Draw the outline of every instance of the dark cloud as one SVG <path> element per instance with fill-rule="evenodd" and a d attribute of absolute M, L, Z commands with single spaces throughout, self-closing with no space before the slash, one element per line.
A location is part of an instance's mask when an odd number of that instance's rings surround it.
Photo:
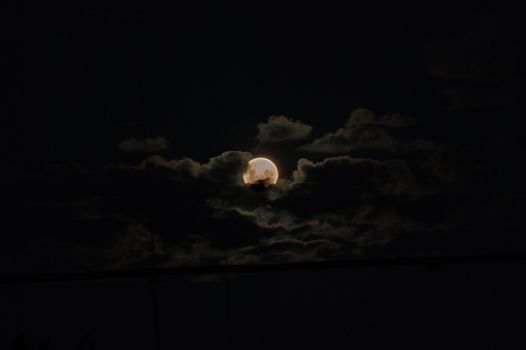
<path fill-rule="evenodd" d="M 126 189 L 118 201 L 123 206 L 116 209 L 122 212 L 141 199 L 148 205 L 142 212 L 148 215 L 148 229 L 158 235 L 168 251 L 176 251 L 184 255 L 190 255 L 194 246 L 209 247 L 210 252 L 238 247 L 254 243 L 259 237 L 255 232 L 261 231 L 246 218 L 214 210 L 210 203 L 227 199 L 233 202 L 251 203 L 260 200 L 263 194 L 257 193 L 246 187 L 242 180 L 242 173 L 252 156 L 249 152 L 230 151 L 211 158 L 206 163 L 200 163 L 191 159 L 168 160 L 160 156 L 153 156 L 137 165 L 120 165 L 107 167 L 108 175 L 116 182 L 126 184 L 126 188 L 143 187 L 146 192 L 139 197 L 129 198 Z M 224 256 L 215 254 L 204 254 L 196 259 L 200 260 L 209 258 L 218 259 Z"/>
<path fill-rule="evenodd" d="M 392 114 L 379 117 L 374 113 L 368 109 L 364 108 L 358 108 L 351 112 L 349 119 L 344 126 L 348 129 L 359 126 L 376 126 L 389 128 L 393 128 L 406 127 L 414 124 L 414 119 L 398 114 Z"/>
<path fill-rule="evenodd" d="M 430 36 L 427 41 L 426 46 L 425 68 L 427 76 L 441 82 L 437 101 L 440 107 L 455 110 L 484 110 L 513 105 L 517 101 L 523 99 L 524 93 L 518 84 L 526 79 L 526 75 L 519 62 L 526 60 L 526 55 L 523 49 L 523 39 L 520 33 L 524 30 L 523 25 L 512 20 L 490 15 L 482 16 L 478 15 L 468 20 L 461 27 L 455 30 L 455 35 L 442 34 Z"/>
<path fill-rule="evenodd" d="M 224 249 L 254 244 L 259 236 L 254 234 L 254 226 L 247 219 L 215 213 L 206 200 L 213 198 L 228 198 L 234 200 L 254 193 L 243 186 L 241 174 L 252 154 L 245 152 L 225 152 L 203 163 L 190 159 L 168 160 L 160 156 L 153 156 L 136 165 L 108 165 L 104 172 L 85 171 L 86 167 L 74 164 L 56 165 L 42 175 L 34 176 L 14 185 L 4 193 L 4 199 L 11 203 L 8 210 L 2 216 L 5 229 L 13 234 L 2 237 L 3 261 L 15 262 L 18 270 L 45 271 L 49 269 L 75 270 L 130 267 L 169 264 L 220 262 L 224 257 Z M 151 258 L 152 251 L 151 236 L 154 243 L 155 260 Z M 42 233 L 44 229 L 46 233 L 44 245 Z M 26 215 L 31 215 L 31 220 L 24 219 Z"/>
<path fill-rule="evenodd" d="M 163 243 L 159 237 L 151 232 L 143 223 L 134 222 L 129 224 L 125 232 L 119 235 L 115 241 L 111 250 L 111 257 L 112 261 L 111 266 L 114 268 L 119 268 L 142 263 L 150 258 L 152 254 L 160 256 L 164 254 L 163 249 Z"/>
<path fill-rule="evenodd" d="M 476 16 L 469 20 L 454 36 L 445 34 L 430 36 L 426 46 L 426 71 L 429 76 L 437 79 L 454 80 L 469 80 L 483 82 L 524 79 L 524 72 L 517 69 L 517 62 L 526 58 L 522 46 L 522 37 L 517 31 L 517 24 L 512 21 L 507 21 L 503 18 L 489 15 L 484 16 Z"/>
<path fill-rule="evenodd" d="M 330 154 L 341 153 L 347 153 L 356 150 L 380 150 L 394 152 L 399 148 L 399 144 L 388 132 L 388 128 L 399 128 L 409 126 L 413 123 L 412 119 L 396 114 L 379 117 L 369 110 L 364 108 L 359 108 L 352 112 L 344 128 L 340 128 L 334 132 L 328 133 L 321 137 L 316 139 L 311 143 L 301 146 L 299 150 L 317 153 L 326 153 Z"/>
<path fill-rule="evenodd" d="M 261 242 L 258 246 L 248 247 L 238 251 L 229 258 L 229 263 L 241 263 L 282 262 L 317 261 L 322 260 L 327 256 L 334 254 L 337 250 L 341 248 L 338 244 L 326 239 L 306 240 L 295 238 L 281 238 L 277 237 Z"/>
<path fill-rule="evenodd" d="M 111 164 L 106 167 L 108 171 L 133 172 L 139 171 L 143 172 L 147 170 L 152 172 L 157 176 L 164 174 L 169 177 L 172 181 L 183 182 L 187 180 L 195 179 L 202 180 L 213 183 L 222 183 L 229 188 L 243 185 L 242 174 L 252 156 L 250 152 L 232 151 L 227 151 L 215 157 L 210 158 L 207 163 L 200 163 L 190 158 L 186 158 L 169 160 L 159 155 L 155 155 L 148 158 L 137 165 L 115 164 Z"/>
<path fill-rule="evenodd" d="M 354 150 L 361 149 L 378 149 L 394 151 L 395 147 L 395 142 L 389 134 L 383 129 L 374 127 L 368 127 L 366 128 L 358 127 L 356 128 L 340 128 L 335 132 L 327 134 L 315 140 L 311 143 L 300 147 L 299 149 L 305 151 L 319 153 L 326 153 L 330 154 L 339 153 L 347 153 Z"/>
<path fill-rule="evenodd" d="M 269 259 L 273 257 L 281 261 L 287 257 L 293 260 L 300 257 L 312 260 L 331 257 L 349 257 L 361 249 L 377 245 L 384 245 L 399 235 L 410 234 L 426 228 L 419 218 L 410 216 L 398 211 L 402 207 L 418 201 L 427 196 L 427 192 L 415 180 L 407 165 L 401 160 L 380 161 L 342 156 L 325 159 L 320 162 L 314 162 L 307 159 L 300 159 L 291 180 L 283 179 L 267 193 L 266 199 L 256 206 L 251 203 L 225 201 L 212 203 L 215 210 L 226 211 L 245 217 L 262 229 L 271 231 L 273 237 L 264 240 L 256 247 L 250 248 L 250 254 L 278 246 L 269 242 L 294 242 L 294 248 L 287 250 L 290 245 L 280 244 L 279 254 L 265 254 L 261 259 Z M 324 242 L 323 249 L 305 242 Z"/>
<path fill-rule="evenodd" d="M 442 225 L 443 216 L 429 218 L 407 208 L 422 206 L 432 208 L 435 192 L 432 186 L 416 179 L 414 171 L 428 172 L 430 177 L 435 178 L 436 168 L 413 169 L 404 159 L 377 160 L 346 155 L 327 158 L 317 161 L 301 158 L 291 176 L 281 178 L 276 185 L 257 192 L 243 183 L 242 174 L 253 155 L 248 152 L 228 150 L 202 163 L 190 158 L 170 159 L 156 154 L 136 164 L 109 164 L 102 173 L 81 171 L 69 176 L 65 182 L 56 182 L 54 172 L 49 172 L 49 179 L 59 191 L 33 196 L 22 205 L 35 207 L 41 215 L 33 217 L 33 222 L 22 225 L 23 231 L 31 232 L 28 237 L 38 236 L 39 226 L 56 226 L 54 238 L 47 240 L 77 253 L 62 258 L 67 265 L 81 269 L 91 266 L 113 268 L 223 263 L 227 254 L 230 263 L 247 263 L 313 260 L 352 257 L 376 246 L 383 246 L 404 235 L 435 230 Z M 352 129 L 385 130 L 378 125 L 397 127 L 403 124 L 395 117 L 377 118 L 362 110 L 352 114 L 349 123 Z M 70 184 L 83 190 L 66 203 L 60 195 Z M 37 260 L 53 261 L 51 257 L 41 254 Z M 94 186 L 87 186 L 86 173 L 91 177 Z M 68 169 L 72 166 L 62 166 L 57 168 Z"/>
<path fill-rule="evenodd" d="M 327 158 L 319 162 L 303 159 L 299 160 L 291 178 L 281 178 L 277 185 L 263 192 L 254 191 L 242 183 L 241 174 L 252 154 L 245 152 L 226 152 L 202 164 L 191 159 L 168 160 L 159 156 L 154 156 L 135 166 L 114 166 L 107 170 L 129 178 L 138 173 L 148 174 L 152 183 L 144 200 L 148 202 L 148 230 L 157 235 L 168 255 L 175 254 L 171 259 L 171 263 L 204 263 L 222 258 L 221 252 L 228 250 L 229 262 L 265 262 L 311 260 L 351 256 L 361 249 L 378 245 L 385 245 L 398 235 L 412 233 L 423 227 L 416 218 L 412 218 L 397 211 L 401 206 L 410 204 L 427 194 L 419 185 L 405 162 L 401 160 L 389 160 L 383 161 L 345 156 Z M 130 205 L 129 200 L 123 200 L 122 210 Z M 199 246 L 200 252 L 194 251 Z"/>
<path fill-rule="evenodd" d="M 122 141 L 117 145 L 119 149 L 124 152 L 136 153 L 153 152 L 158 152 L 166 150 L 169 148 L 169 141 L 164 137 L 157 136 L 159 137 L 142 139 L 132 138 L 126 139 Z"/>
<path fill-rule="evenodd" d="M 294 141 L 304 139 L 308 137 L 312 130 L 312 126 L 306 124 L 298 120 L 294 120 L 283 116 L 270 116 L 265 123 L 259 123 L 257 126 L 259 132 L 256 138 L 259 142 L 266 143 L 270 143 L 288 141 Z"/>
<path fill-rule="evenodd" d="M 440 231 L 462 237 L 474 232 L 488 222 L 496 228 L 498 220 L 506 220 L 506 230 L 518 231 L 524 226 L 512 209 L 523 197 L 498 196 L 499 209 L 491 208 L 490 201 L 501 188 L 488 186 L 499 173 L 494 171 L 497 166 L 488 166 L 488 159 L 501 167 L 516 158 L 503 151 L 496 154 L 473 147 L 451 149 L 434 140 L 395 138 L 396 131 L 409 129 L 413 120 L 395 114 L 379 117 L 364 108 L 352 112 L 344 128 L 314 141 L 311 145 L 320 153 L 324 144 L 328 153 L 350 153 L 314 158 L 300 158 L 291 172 L 284 172 L 277 184 L 258 192 L 243 183 L 242 175 L 253 153 L 240 151 L 224 152 L 203 162 L 190 158 L 171 159 L 167 156 L 155 155 L 133 164 L 108 164 L 101 172 L 79 163 L 59 164 L 48 167 L 37 175 L 23 177 L 9 187 L 6 196 L 12 204 L 5 214 L 4 224 L 14 235 L 3 238 L 2 245 L 7 261 L 15 261 L 20 269 L 34 269 L 35 262 L 44 270 L 67 266 L 71 270 L 207 264 L 237 263 L 264 263 L 313 260 L 343 259 L 388 249 L 404 237 L 422 236 L 439 237 Z M 357 148 L 375 148 L 391 150 L 389 156 L 377 158 L 353 155 Z M 40 234 L 44 226 L 48 230 L 44 243 Z M 419 251 L 416 244 L 405 251 Z M 492 213 L 478 220 L 479 213 Z M 64 249 L 71 253 L 55 256 Z M 520 184 L 518 177 L 509 184 Z"/>

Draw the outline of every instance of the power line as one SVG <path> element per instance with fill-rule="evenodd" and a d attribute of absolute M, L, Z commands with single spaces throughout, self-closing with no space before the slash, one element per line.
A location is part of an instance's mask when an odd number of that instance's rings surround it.
<path fill-rule="evenodd" d="M 483 263 L 511 263 L 526 262 L 526 253 L 519 253 L 515 254 L 503 254 L 456 256 L 408 257 L 399 257 L 364 259 L 357 259 L 329 261 L 247 265 L 224 265 L 168 267 L 128 270 L 99 271 L 45 274 L 17 274 L 0 276 L 0 285 L 65 282 L 76 281 L 152 278 L 156 277 L 209 274 L 227 274 L 260 273 L 278 271 L 316 270 L 368 267 L 426 266 L 432 266 L 454 264 Z"/>

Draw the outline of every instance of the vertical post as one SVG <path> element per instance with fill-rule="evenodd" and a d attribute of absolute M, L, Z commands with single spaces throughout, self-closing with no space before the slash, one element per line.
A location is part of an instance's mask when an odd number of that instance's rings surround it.
<path fill-rule="evenodd" d="M 158 281 L 154 278 L 150 278 L 150 282 L 152 301 L 152 313 L 154 330 L 155 350 L 161 350 L 160 339 L 159 321 L 158 296 Z"/>
<path fill-rule="evenodd" d="M 227 349 L 233 349 L 232 327 L 231 318 L 231 310 L 230 287 L 230 282 L 229 277 L 227 273 L 225 273 L 224 276 L 225 283 L 226 313 L 227 338 Z M 229 250 L 225 249 L 225 266 L 228 265 L 228 251 Z"/>
<path fill-rule="evenodd" d="M 158 282 L 155 278 L 151 278 L 150 283 L 152 306 L 152 312 L 154 332 L 155 350 L 161 350 L 160 339 L 159 319 L 158 296 Z M 144 110 L 141 110 L 142 116 L 143 135 L 144 147 L 145 166 L 144 175 L 145 183 L 144 194 L 146 194 L 149 183 L 148 172 L 148 151 L 147 138 L 146 123 L 144 115 Z M 150 232 L 150 242 L 151 256 L 153 257 L 155 254 L 155 244 L 153 232 Z"/>

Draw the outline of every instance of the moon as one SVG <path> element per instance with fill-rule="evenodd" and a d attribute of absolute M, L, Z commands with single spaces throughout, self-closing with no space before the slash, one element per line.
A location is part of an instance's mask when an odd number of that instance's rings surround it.
<path fill-rule="evenodd" d="M 253 159 L 248 162 L 247 167 L 243 174 L 243 179 L 246 185 L 254 185 L 267 187 L 276 184 L 278 180 L 278 170 L 275 164 L 271 160 L 262 157 L 258 157 Z"/>

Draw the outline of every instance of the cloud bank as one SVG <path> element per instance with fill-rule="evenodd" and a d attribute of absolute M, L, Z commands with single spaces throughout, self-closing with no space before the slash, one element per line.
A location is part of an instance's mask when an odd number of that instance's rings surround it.
<path fill-rule="evenodd" d="M 399 146 L 397 142 L 389 133 L 389 129 L 394 128 L 401 128 L 413 125 L 413 119 L 396 114 L 378 117 L 370 110 L 363 108 L 358 108 L 351 113 L 344 127 L 338 129 L 334 132 L 328 133 L 308 144 L 299 147 L 300 150 L 315 153 L 324 153 L 328 154 L 345 153 L 357 150 L 381 150 L 393 152 L 397 151 Z"/>
<path fill-rule="evenodd" d="M 499 159 L 476 148 L 451 149 L 440 144 L 439 140 L 402 138 L 396 133 L 412 127 L 414 120 L 394 114 L 380 117 L 363 108 L 352 112 L 344 127 L 325 135 L 302 147 L 304 154 L 289 146 L 292 171 L 283 173 L 277 184 L 264 191 L 256 191 L 242 183 L 242 174 L 254 153 L 236 150 L 223 152 L 202 162 L 188 157 L 174 159 L 166 155 L 154 155 L 135 163 L 112 163 L 99 170 L 80 164 L 56 165 L 9 182 L 5 196 L 11 203 L 5 214 L 4 225 L 12 235 L 6 235 L 2 242 L 5 262 L 14 261 L 19 269 L 35 270 L 34 262 L 38 262 L 39 269 L 50 270 L 67 266 L 73 270 L 234 263 L 246 264 L 337 259 L 348 259 L 358 256 L 414 253 L 437 246 L 445 232 L 460 242 L 469 242 L 461 237 L 486 229 L 488 219 L 514 233 L 525 227 L 512 210 L 519 197 L 498 197 L 493 203 L 502 203 L 497 209 L 488 202 L 492 190 L 474 173 L 490 175 L 484 159 Z M 359 149 L 384 150 L 380 157 L 359 155 Z M 287 125 L 305 125 L 285 119 Z"/>
<path fill-rule="evenodd" d="M 265 123 L 260 123 L 257 125 L 258 131 L 258 135 L 256 136 L 256 140 L 262 143 L 272 143 L 288 141 L 295 141 L 304 139 L 308 137 L 312 130 L 313 127 L 300 121 L 291 119 L 284 116 L 270 116 Z"/>

